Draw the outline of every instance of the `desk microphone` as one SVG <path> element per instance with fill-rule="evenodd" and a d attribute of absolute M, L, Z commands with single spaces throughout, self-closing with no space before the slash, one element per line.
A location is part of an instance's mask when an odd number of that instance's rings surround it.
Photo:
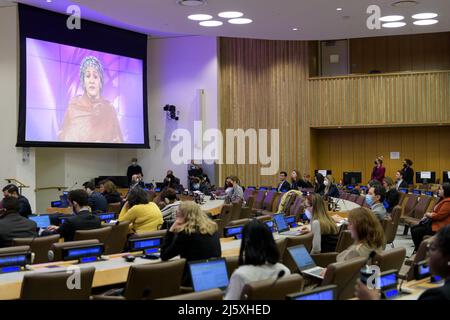
<path fill-rule="evenodd" d="M 337 295 L 336 296 L 338 300 L 340 295 L 346 288 L 347 288 L 350 282 L 361 269 L 358 270 L 352 274 L 352 275 L 349 279 L 349 280 L 344 287 L 339 290 L 338 291 Z M 371 260 L 375 257 L 376 253 L 375 251 L 371 251 L 369 255 L 364 264 L 365 265 L 367 265 L 369 261 L 370 260 Z"/>
<path fill-rule="evenodd" d="M 285 271 L 284 270 L 280 270 L 278 274 L 277 273 L 277 277 L 274 281 L 270 287 L 271 290 L 274 286 L 275 286 L 279 279 L 283 277 L 285 275 Z"/>

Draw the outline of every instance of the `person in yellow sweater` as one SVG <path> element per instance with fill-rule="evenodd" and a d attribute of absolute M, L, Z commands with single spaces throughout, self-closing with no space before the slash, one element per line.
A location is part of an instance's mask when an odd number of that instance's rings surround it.
<path fill-rule="evenodd" d="M 162 214 L 158 206 L 153 202 L 149 202 L 148 193 L 140 187 L 137 187 L 132 189 L 128 195 L 127 201 L 120 212 L 119 221 L 130 221 L 130 228 L 133 233 L 140 233 L 158 230 L 164 222 Z"/>

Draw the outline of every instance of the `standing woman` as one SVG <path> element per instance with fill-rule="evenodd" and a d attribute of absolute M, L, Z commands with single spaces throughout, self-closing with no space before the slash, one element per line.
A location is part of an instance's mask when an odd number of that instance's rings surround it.
<path fill-rule="evenodd" d="M 383 157 L 381 156 L 379 157 L 377 157 L 374 162 L 375 164 L 374 168 L 373 168 L 371 176 L 371 180 L 376 180 L 380 182 L 380 184 L 382 184 L 385 176 L 385 167 L 383 167 Z"/>
<path fill-rule="evenodd" d="M 301 177 L 298 171 L 297 170 L 293 170 L 291 174 L 291 189 L 294 190 L 298 190 L 302 188 L 303 183 L 301 179 Z"/>
<path fill-rule="evenodd" d="M 322 196 L 324 196 L 325 192 L 324 176 L 320 173 L 316 173 L 315 178 L 315 183 L 314 192 Z"/>
<path fill-rule="evenodd" d="M 403 171 L 403 178 L 409 186 L 414 184 L 413 180 L 414 176 L 414 170 L 410 167 L 414 164 L 413 163 L 410 159 L 404 159 L 402 173 Z"/>

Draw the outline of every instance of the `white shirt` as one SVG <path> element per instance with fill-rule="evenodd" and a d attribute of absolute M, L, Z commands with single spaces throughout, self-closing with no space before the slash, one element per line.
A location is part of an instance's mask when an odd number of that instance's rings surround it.
<path fill-rule="evenodd" d="M 314 254 L 321 253 L 321 233 L 320 224 L 319 220 L 313 220 L 311 223 L 311 231 L 313 234 L 313 240 L 311 253 L 316 253 Z"/>
<path fill-rule="evenodd" d="M 256 281 L 260 281 L 270 279 L 276 280 L 280 271 L 284 269 L 285 273 L 283 276 L 290 275 L 290 271 L 287 267 L 280 263 L 277 263 L 273 265 L 267 263 L 264 265 L 259 266 L 251 265 L 247 265 L 241 266 L 233 272 L 230 281 L 224 300 L 238 300 L 241 298 L 242 290 L 246 284 Z"/>

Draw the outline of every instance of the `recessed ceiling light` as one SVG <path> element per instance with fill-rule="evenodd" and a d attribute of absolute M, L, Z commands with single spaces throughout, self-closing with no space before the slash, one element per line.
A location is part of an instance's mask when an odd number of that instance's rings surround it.
<path fill-rule="evenodd" d="M 211 15 L 203 14 L 193 14 L 188 16 L 188 19 L 195 21 L 200 21 L 209 20 L 213 18 Z"/>
<path fill-rule="evenodd" d="M 254 22 L 250 19 L 246 18 L 235 18 L 237 19 L 232 19 L 228 20 L 229 23 L 234 24 L 248 24 Z"/>
<path fill-rule="evenodd" d="M 423 26 L 432 25 L 438 23 L 438 20 L 432 19 L 429 19 L 425 20 L 418 20 L 413 22 L 415 26 L 416 25 Z"/>
<path fill-rule="evenodd" d="M 206 0 L 178 0 L 177 3 L 181 5 L 186 6 L 192 7 L 204 5 L 206 2 Z"/>
<path fill-rule="evenodd" d="M 202 21 L 199 23 L 201 26 L 208 27 L 215 27 L 223 25 L 223 22 L 219 21 L 211 20 L 207 20 L 209 21 Z"/>
<path fill-rule="evenodd" d="M 298 31 L 300 29 L 297 27 L 292 28 L 293 31 Z"/>
<path fill-rule="evenodd" d="M 380 21 L 385 22 L 391 22 L 400 21 L 404 19 L 404 16 L 398 15 L 391 15 L 387 16 L 384 16 L 379 19 Z"/>
<path fill-rule="evenodd" d="M 382 27 L 387 28 L 397 28 L 405 26 L 407 24 L 404 22 L 390 22 L 382 24 Z"/>
<path fill-rule="evenodd" d="M 342 11 L 344 9 L 340 7 L 339 7 L 335 9 L 338 11 Z"/>
<path fill-rule="evenodd" d="M 51 3 L 53 1 L 51 0 L 46 0 L 47 3 Z"/>
<path fill-rule="evenodd" d="M 420 14 L 416 14 L 411 17 L 414 19 L 432 19 L 438 16 L 438 14 L 434 13 L 418 13 Z"/>
<path fill-rule="evenodd" d="M 242 17 L 244 14 L 240 12 L 234 11 L 229 11 L 225 12 L 222 12 L 217 15 L 220 17 L 229 19 Z"/>
<path fill-rule="evenodd" d="M 393 7 L 402 8 L 407 8 L 412 7 L 417 5 L 419 3 L 416 1 L 411 0 L 408 0 L 404 1 L 398 1 L 393 3 L 392 5 Z"/>

